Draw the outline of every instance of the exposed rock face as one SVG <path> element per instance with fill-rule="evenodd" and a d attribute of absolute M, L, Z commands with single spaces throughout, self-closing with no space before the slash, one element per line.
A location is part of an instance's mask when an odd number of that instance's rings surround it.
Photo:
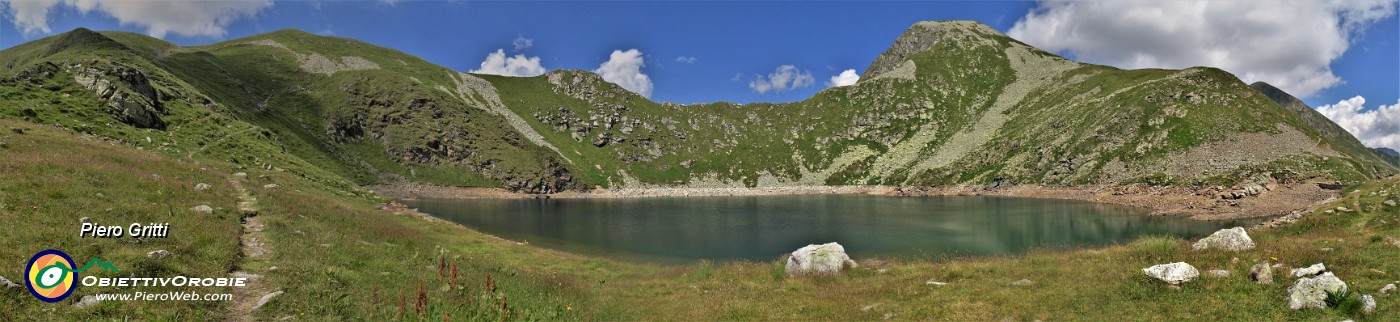
<path fill-rule="evenodd" d="M 1271 284 L 1273 280 L 1273 270 L 1268 261 L 1264 261 L 1251 267 L 1248 275 L 1251 280 L 1259 284 Z"/>
<path fill-rule="evenodd" d="M 1233 228 L 1220 230 L 1207 237 L 1200 240 L 1193 245 L 1193 249 L 1198 250 L 1204 250 L 1212 248 L 1220 249 L 1230 251 L 1242 251 L 1252 249 L 1256 246 L 1243 227 L 1235 227 Z"/>
<path fill-rule="evenodd" d="M 1341 292 L 1347 290 L 1347 286 L 1345 282 L 1336 277 L 1330 272 L 1325 272 L 1318 276 L 1314 277 L 1306 277 L 1298 279 L 1293 286 L 1289 288 L 1288 292 L 1289 302 L 1289 307 L 1295 310 L 1305 308 L 1325 308 L 1327 304 L 1325 301 L 1328 292 Z"/>
<path fill-rule="evenodd" d="M 166 112 L 155 90 L 146 75 L 133 68 L 118 66 L 108 70 L 89 66 L 76 65 L 68 67 L 76 82 L 96 95 L 107 103 L 109 113 L 122 122 L 139 127 L 146 128 L 165 129 L 166 123 L 159 117 Z"/>
<path fill-rule="evenodd" d="M 1184 262 L 1178 262 L 1174 263 L 1154 265 L 1143 269 L 1144 273 L 1150 276 L 1169 283 L 1173 285 L 1179 285 L 1183 283 L 1188 282 L 1199 276 L 1199 271 L 1194 267 Z"/>
<path fill-rule="evenodd" d="M 810 275 L 837 275 L 843 269 L 856 267 L 857 265 L 846 253 L 843 246 L 834 242 L 820 245 L 809 245 L 792 252 L 786 263 L 785 270 L 789 276 Z"/>

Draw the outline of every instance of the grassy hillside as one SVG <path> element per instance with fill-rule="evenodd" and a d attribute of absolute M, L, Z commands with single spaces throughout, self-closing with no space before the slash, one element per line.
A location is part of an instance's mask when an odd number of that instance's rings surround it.
<path fill-rule="evenodd" d="M 232 175 L 238 165 L 220 160 L 185 160 L 65 129 L 25 122 L 0 121 L 0 173 L 9 179 L 0 181 L 0 219 L 11 224 L 10 234 L 0 240 L 0 261 L 18 263 L 45 247 L 63 249 L 79 260 L 98 257 L 139 276 L 223 276 L 234 270 L 258 272 L 280 295 L 249 317 L 235 316 L 228 302 L 104 302 L 87 309 L 36 301 L 21 288 L 0 288 L 0 320 L 101 320 L 134 319 L 164 320 L 283 319 L 464 320 L 534 320 L 856 319 L 1021 320 L 1217 319 L 1282 320 L 1380 320 L 1398 313 L 1400 297 L 1376 297 L 1379 309 L 1371 316 L 1335 309 L 1289 310 L 1285 293 L 1293 280 L 1276 270 L 1274 284 L 1256 285 L 1244 277 L 1250 265 L 1265 260 L 1293 268 L 1322 262 L 1354 290 L 1368 294 L 1395 280 L 1400 264 L 1400 209 L 1384 202 L 1400 198 L 1400 181 L 1389 179 L 1349 188 L 1341 199 L 1305 215 L 1298 223 L 1281 229 L 1250 231 L 1259 248 L 1243 252 L 1191 251 L 1190 241 L 1152 237 L 1101 249 L 1041 250 L 1018 256 L 931 261 L 912 259 L 876 260 L 853 253 L 863 266 L 839 277 L 785 278 L 779 260 L 663 267 L 623 263 L 545 250 L 488 236 L 457 225 L 376 209 L 376 200 L 353 197 L 285 171 L 249 170 L 246 178 Z M 81 216 L 100 223 L 169 221 L 173 237 L 139 242 L 129 239 L 94 241 L 71 237 Z M 239 255 L 239 216 L 234 210 L 240 184 L 256 197 L 270 255 L 259 261 Z M 1201 269 L 1230 270 L 1227 278 L 1202 277 L 1175 290 L 1139 272 L 1143 266 L 1183 260 Z M 71 299 L 121 289 L 82 286 Z M 16 281 L 23 269 L 16 265 L 0 266 L 0 275 Z M 216 208 L 212 214 L 199 214 L 186 208 L 203 203 Z M 147 258 L 146 253 L 160 248 L 173 253 L 164 259 Z M 227 288 L 199 288 L 199 292 L 233 292 Z M 1030 286 L 1009 285 L 1020 278 L 1034 281 Z M 195 190 L 197 183 L 210 183 L 211 189 Z M 276 189 L 257 188 L 266 183 L 280 184 Z M 108 272 L 88 272 L 97 276 L 119 276 Z M 950 283 L 942 286 L 928 285 L 927 280 Z M 1094 276 L 1096 283 L 1083 283 L 1084 276 Z M 139 288 L 143 291 L 168 291 L 162 288 Z M 488 274 L 496 289 L 487 288 Z"/>
<path fill-rule="evenodd" d="M 652 102 L 588 72 L 564 70 L 527 78 L 458 73 L 403 53 L 353 40 L 286 30 L 203 46 L 181 47 L 137 34 L 78 30 L 16 46 L 0 54 L 0 99 L 8 103 L 0 117 L 57 125 L 191 158 L 198 155 L 233 162 L 249 168 L 282 169 L 338 187 L 404 181 L 460 186 L 497 186 L 520 192 L 542 193 L 595 187 L 832 185 L 1061 184 L 1148 182 L 1156 184 L 1228 185 L 1249 182 L 1320 179 L 1356 182 L 1394 173 L 1397 169 L 1325 119 L 1280 105 L 1281 92 L 1251 87 L 1217 68 L 1125 70 L 1073 62 L 1024 44 L 973 21 L 916 23 L 873 63 L 859 84 L 827 89 L 804 101 L 781 104 L 677 104 Z"/>

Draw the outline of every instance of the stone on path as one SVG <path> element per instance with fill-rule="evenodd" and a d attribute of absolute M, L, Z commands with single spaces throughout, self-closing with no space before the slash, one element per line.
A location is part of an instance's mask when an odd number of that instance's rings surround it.
<path fill-rule="evenodd" d="M 258 309 L 270 301 L 274 298 L 284 293 L 283 291 L 277 291 L 265 295 L 260 298 L 257 303 L 253 306 L 252 310 L 256 311 Z"/>

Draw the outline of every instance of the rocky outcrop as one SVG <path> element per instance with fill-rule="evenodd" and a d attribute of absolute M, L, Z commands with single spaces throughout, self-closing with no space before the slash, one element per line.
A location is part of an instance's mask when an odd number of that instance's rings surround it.
<path fill-rule="evenodd" d="M 787 261 L 785 268 L 786 273 L 790 276 L 813 275 L 838 275 L 842 269 L 853 268 L 858 265 L 846 254 L 843 246 L 834 242 L 820 245 L 809 245 L 792 252 Z"/>
<path fill-rule="evenodd" d="M 1347 290 L 1347 286 L 1345 282 L 1336 277 L 1330 272 L 1325 272 L 1318 276 L 1314 277 L 1306 277 L 1298 279 L 1293 286 L 1288 289 L 1289 307 L 1295 310 L 1306 308 L 1326 308 L 1326 303 L 1327 293 L 1339 293 Z"/>
<path fill-rule="evenodd" d="M 1243 227 L 1236 227 L 1228 229 L 1223 229 L 1216 232 L 1207 237 L 1200 240 L 1193 244 L 1193 249 L 1199 251 L 1214 248 L 1229 251 L 1243 251 L 1252 249 L 1256 246 Z"/>
<path fill-rule="evenodd" d="M 1199 271 L 1194 267 L 1184 262 L 1177 262 L 1175 263 L 1155 265 L 1142 270 L 1147 275 L 1158 279 L 1173 285 L 1179 285 L 1192 280 L 1199 276 Z"/>
<path fill-rule="evenodd" d="M 116 65 L 108 69 L 79 65 L 69 66 L 69 72 L 73 74 L 74 80 L 86 89 L 93 92 L 98 98 L 105 101 L 111 115 L 124 123 L 143 128 L 165 129 L 166 123 L 161 118 L 166 112 L 155 89 L 146 75 L 137 69 Z"/>

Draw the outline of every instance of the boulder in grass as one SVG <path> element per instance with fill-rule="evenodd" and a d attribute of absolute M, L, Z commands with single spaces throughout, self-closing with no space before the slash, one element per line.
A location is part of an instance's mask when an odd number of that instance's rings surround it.
<path fill-rule="evenodd" d="M 1199 276 L 1199 271 L 1194 267 L 1184 262 L 1177 262 L 1175 263 L 1155 265 L 1142 270 L 1147 275 L 1158 279 L 1173 285 L 1179 285 L 1192 280 Z"/>
<path fill-rule="evenodd" d="M 1347 287 L 1346 283 L 1336 277 L 1330 272 L 1325 272 L 1315 277 L 1307 277 L 1299 278 L 1292 287 L 1288 288 L 1289 308 L 1296 310 L 1306 308 L 1323 308 L 1327 307 L 1326 299 L 1328 293 L 1338 293 L 1346 291 Z"/>
<path fill-rule="evenodd" d="M 197 212 L 207 214 L 212 214 L 213 212 L 213 208 L 207 205 L 197 205 L 199 206 L 192 207 L 191 210 Z"/>
<path fill-rule="evenodd" d="M 809 245 L 792 252 L 787 261 L 785 269 L 788 276 L 808 275 L 837 275 L 843 269 L 856 267 L 857 265 L 846 253 L 843 246 L 834 242 L 820 245 Z"/>
<path fill-rule="evenodd" d="M 1207 237 L 1200 240 L 1193 244 L 1193 249 L 1198 250 L 1204 250 L 1213 248 L 1231 251 L 1241 251 L 1253 249 L 1256 246 L 1243 227 L 1235 227 L 1228 229 L 1223 229 L 1216 232 Z"/>
<path fill-rule="evenodd" d="M 1270 266 L 1268 260 L 1252 266 L 1248 274 L 1251 281 L 1260 284 L 1272 284 L 1273 278 L 1273 268 Z"/>
<path fill-rule="evenodd" d="M 1291 274 L 1295 277 L 1305 277 L 1314 276 L 1326 271 L 1325 265 L 1321 263 L 1317 263 L 1305 268 L 1294 269 Z"/>

